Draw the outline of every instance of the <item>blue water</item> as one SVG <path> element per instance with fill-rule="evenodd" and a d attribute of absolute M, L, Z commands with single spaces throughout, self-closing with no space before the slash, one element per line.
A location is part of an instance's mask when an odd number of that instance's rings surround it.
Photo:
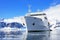
<path fill-rule="evenodd" d="M 49 31 L 37 32 L 23 32 L 25 31 L 21 32 L 21 31 L 16 32 L 12 32 L 8 33 L 0 32 L 0 40 L 60 40 L 60 30 L 52 30 L 54 31 Z"/>

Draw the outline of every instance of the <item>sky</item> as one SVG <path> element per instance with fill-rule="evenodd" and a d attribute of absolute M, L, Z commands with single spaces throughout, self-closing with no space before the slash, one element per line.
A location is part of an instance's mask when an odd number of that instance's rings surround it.
<path fill-rule="evenodd" d="M 60 4 L 60 0 L 0 0 L 0 18 L 10 18 L 14 17 L 23 16 L 27 13 L 28 13 L 29 7 L 30 4 L 31 8 L 30 6 L 31 12 L 36 12 L 38 9 L 42 12 L 46 12 L 46 10 L 51 10 L 50 9 L 50 7 L 54 7 L 53 8 L 58 5 Z M 49 11 L 49 12 L 50 12 L 51 11 Z M 48 12 L 48 14 L 49 14 L 49 13 Z"/>

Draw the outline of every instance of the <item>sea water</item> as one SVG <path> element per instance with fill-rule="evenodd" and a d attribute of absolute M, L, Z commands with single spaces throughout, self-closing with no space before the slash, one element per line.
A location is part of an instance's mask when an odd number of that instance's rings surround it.
<path fill-rule="evenodd" d="M 60 30 L 54 30 L 52 31 L 48 31 L 36 32 L 32 32 L 20 31 L 12 32 L 8 33 L 8 34 L 1 31 L 0 32 L 0 40 L 60 40 Z"/>

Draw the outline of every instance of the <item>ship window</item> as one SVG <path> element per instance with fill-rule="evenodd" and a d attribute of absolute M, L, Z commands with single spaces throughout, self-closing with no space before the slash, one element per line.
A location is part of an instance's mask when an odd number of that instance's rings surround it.
<path fill-rule="evenodd" d="M 46 15 L 45 13 L 41 14 L 34 14 L 29 16 L 35 16 Z"/>
<path fill-rule="evenodd" d="M 40 19 L 41 21 L 43 20 L 41 19 Z"/>
<path fill-rule="evenodd" d="M 36 23 L 31 24 L 34 26 L 35 24 Z"/>
<path fill-rule="evenodd" d="M 34 19 L 36 19 L 35 17 Z"/>
<path fill-rule="evenodd" d="M 47 19 L 47 17 L 43 17 L 46 19 Z"/>
<path fill-rule="evenodd" d="M 23 25 L 25 25 L 24 22 Z"/>

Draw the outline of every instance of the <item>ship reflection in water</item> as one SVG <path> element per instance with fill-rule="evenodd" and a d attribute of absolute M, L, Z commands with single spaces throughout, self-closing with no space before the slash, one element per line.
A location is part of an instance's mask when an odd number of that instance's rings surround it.
<path fill-rule="evenodd" d="M 21 31 L 11 32 L 7 33 L 0 31 L 0 40 L 26 40 L 27 32 Z"/>
<path fill-rule="evenodd" d="M 60 40 L 60 30 L 52 30 L 54 31 L 49 31 L 37 32 L 31 32 L 21 31 L 11 32 L 8 34 L 1 31 L 0 32 L 0 40 Z"/>

